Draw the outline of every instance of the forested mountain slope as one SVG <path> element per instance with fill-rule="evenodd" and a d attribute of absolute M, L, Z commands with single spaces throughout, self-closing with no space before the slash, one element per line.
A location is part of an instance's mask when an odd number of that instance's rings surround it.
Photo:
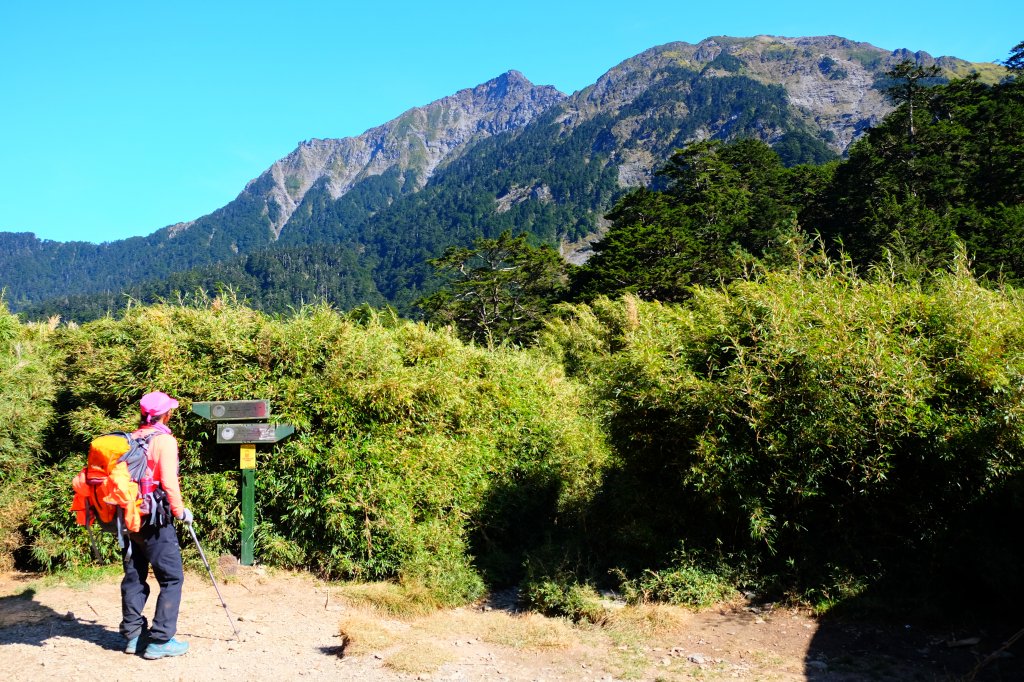
<path fill-rule="evenodd" d="M 297 149 L 248 184 L 235 200 L 207 216 L 161 229 L 147 237 L 100 244 L 42 241 L 27 233 L 0 233 L 0 287 L 5 287 L 12 308 L 55 296 L 99 292 L 113 293 L 138 282 L 236 258 L 239 254 L 254 253 L 274 243 L 283 227 L 310 188 L 315 186 L 335 198 L 364 183 L 372 185 L 379 174 L 389 172 L 400 178 L 401 191 L 414 191 L 424 184 L 436 166 L 448 158 L 461 153 L 474 142 L 523 125 L 564 95 L 549 86 L 535 87 L 517 72 L 510 72 L 483 84 L 406 112 L 394 120 L 354 138 L 304 141 Z"/>
<path fill-rule="evenodd" d="M 0 233 L 0 272 L 10 306 L 17 310 L 46 299 L 101 292 L 109 302 L 131 285 L 202 267 L 200 271 L 178 276 L 175 283 L 152 283 L 132 291 L 165 295 L 187 285 L 208 288 L 218 282 L 239 285 L 238 274 L 253 265 L 244 255 L 283 247 L 314 249 L 300 261 L 317 261 L 324 244 L 336 245 L 328 257 L 346 265 L 346 279 L 363 283 L 334 290 L 324 282 L 327 299 L 345 308 L 382 298 L 404 307 L 430 287 L 428 260 L 448 247 L 505 230 L 530 233 L 539 241 L 563 244 L 567 258 L 583 261 L 577 249 L 602 231 L 603 216 L 628 189 L 649 184 L 674 150 L 693 140 L 753 137 L 771 143 L 786 164 L 819 163 L 835 156 L 892 108 L 884 97 L 884 72 L 904 59 L 940 67 L 947 76 L 979 71 L 992 80 L 998 67 L 898 50 L 892 52 L 840 38 L 761 38 L 713 38 L 697 44 L 673 43 L 649 50 L 611 69 L 594 84 L 566 98 L 551 87 L 536 87 L 516 71 L 408 113 L 357 138 L 308 141 L 250 183 L 234 201 L 208 216 L 161 230 L 147 237 L 101 245 L 43 242 L 29 235 Z M 125 247 L 146 254 L 146 267 L 124 267 Z M 70 298 L 48 306 L 58 310 Z"/>

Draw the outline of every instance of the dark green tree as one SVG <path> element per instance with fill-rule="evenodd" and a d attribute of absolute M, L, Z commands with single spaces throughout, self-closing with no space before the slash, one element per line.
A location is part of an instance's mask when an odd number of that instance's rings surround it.
<path fill-rule="evenodd" d="M 941 73 L 941 69 L 935 65 L 924 67 L 917 64 L 911 60 L 905 60 L 884 75 L 890 80 L 890 84 L 886 89 L 886 94 L 892 102 L 898 106 L 905 105 L 905 120 L 909 137 L 912 142 L 916 132 L 915 119 L 915 112 L 920 115 L 922 106 L 926 104 L 928 87 L 935 84 Z"/>
<path fill-rule="evenodd" d="M 1021 74 L 1024 70 L 1024 40 L 1012 48 L 1010 56 L 1002 63 L 1016 75 Z"/>
<path fill-rule="evenodd" d="M 613 223 L 604 238 L 594 246 L 594 256 L 573 276 L 573 293 L 578 300 L 630 292 L 649 300 L 676 301 L 687 298 L 690 284 L 714 284 L 739 277 L 753 258 L 773 260 L 783 256 L 783 244 L 794 234 L 796 209 L 790 198 L 801 193 L 794 182 L 808 175 L 784 168 L 777 154 L 767 144 L 750 138 L 727 144 L 717 141 L 697 142 L 676 153 L 659 175 L 668 180 L 665 190 L 640 189 L 627 195 L 607 216 Z"/>
<path fill-rule="evenodd" d="M 819 231 L 833 243 L 841 242 L 845 251 L 862 267 L 878 261 L 888 249 L 911 274 L 946 266 L 958 240 L 966 244 L 978 274 L 1019 282 L 1024 275 L 1024 253 L 1019 236 L 1024 232 L 1024 176 L 1020 172 L 1024 158 L 1024 91 L 1013 78 L 995 85 L 986 85 L 975 76 L 935 85 L 934 71 L 904 63 L 889 73 L 894 85 L 888 89 L 898 108 L 851 149 L 848 161 L 841 164 L 828 188 L 801 210 L 801 224 Z"/>
<path fill-rule="evenodd" d="M 453 325 L 462 338 L 492 347 L 505 341 L 522 345 L 530 343 L 542 324 L 542 319 L 552 304 L 561 298 L 567 284 L 566 265 L 558 253 L 548 245 L 534 247 L 528 243 L 526 235 L 513 236 L 504 231 L 497 239 L 477 239 L 472 248 L 451 247 L 440 257 L 429 261 L 437 274 L 446 280 L 446 284 L 435 293 L 418 301 L 430 321 L 437 324 Z"/>

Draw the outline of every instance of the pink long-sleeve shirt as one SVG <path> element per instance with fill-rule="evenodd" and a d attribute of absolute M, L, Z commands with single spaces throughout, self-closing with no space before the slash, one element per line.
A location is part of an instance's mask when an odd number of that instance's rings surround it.
<path fill-rule="evenodd" d="M 150 441 L 150 446 L 148 452 L 148 466 L 154 480 L 159 483 L 167 495 L 172 514 L 176 517 L 183 515 L 184 507 L 180 489 L 178 470 L 179 458 L 177 442 L 173 435 L 158 432 Z M 132 433 L 133 437 L 146 436 L 158 430 L 151 427 L 143 427 Z"/>

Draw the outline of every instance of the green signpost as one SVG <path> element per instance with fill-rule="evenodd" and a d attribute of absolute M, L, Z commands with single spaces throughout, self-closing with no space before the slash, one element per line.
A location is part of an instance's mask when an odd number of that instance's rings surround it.
<path fill-rule="evenodd" d="M 217 423 L 217 444 L 239 444 L 239 466 L 242 476 L 241 504 L 242 508 L 242 535 L 240 565 L 250 566 L 253 562 L 254 542 L 254 506 L 255 490 L 254 473 L 256 465 L 256 443 L 274 443 L 294 433 L 293 425 L 262 422 L 245 422 L 241 423 Z M 212 421 L 248 419 L 267 419 L 270 413 L 269 400 L 239 400 L 231 401 L 197 402 L 192 404 L 192 412 Z"/>

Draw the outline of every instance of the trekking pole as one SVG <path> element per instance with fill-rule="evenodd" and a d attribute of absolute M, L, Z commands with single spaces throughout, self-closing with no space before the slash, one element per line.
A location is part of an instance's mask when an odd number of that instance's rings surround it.
<path fill-rule="evenodd" d="M 191 523 L 186 524 L 193 539 L 203 562 L 207 569 L 216 592 L 228 618 L 237 640 L 241 642 L 238 630 L 234 627 L 234 620 L 230 613 L 227 605 L 222 597 L 214 577 L 211 567 L 207 560 Z"/>

